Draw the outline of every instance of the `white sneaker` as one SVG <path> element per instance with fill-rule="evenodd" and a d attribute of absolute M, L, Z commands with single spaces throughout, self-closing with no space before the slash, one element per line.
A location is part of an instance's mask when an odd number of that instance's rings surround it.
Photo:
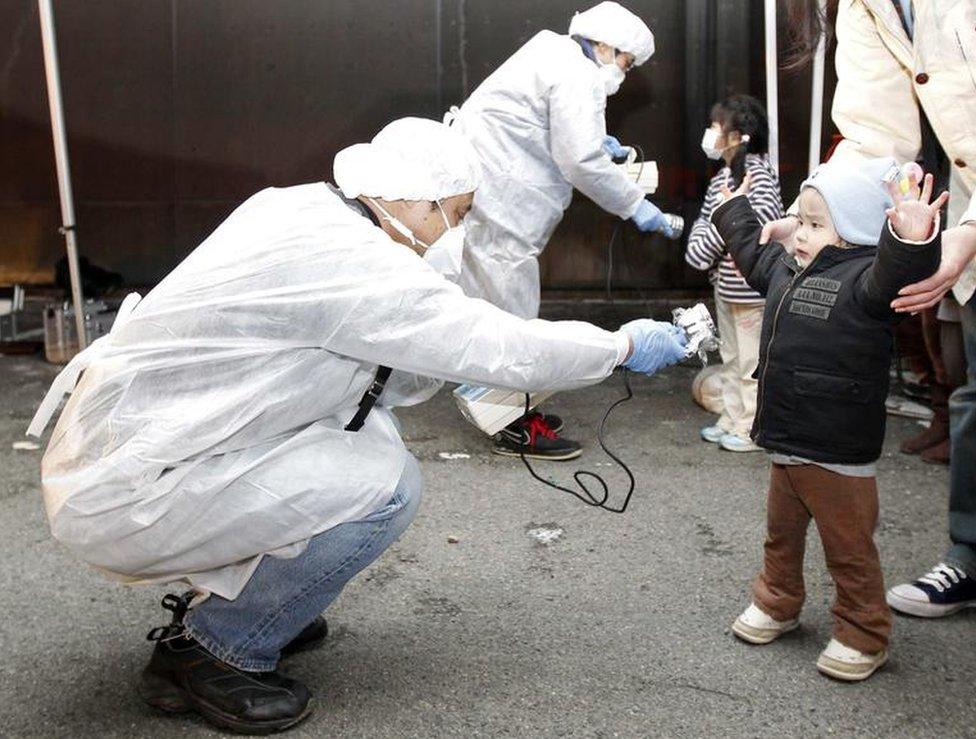
<path fill-rule="evenodd" d="M 734 634 L 739 638 L 749 643 L 758 645 L 770 643 L 782 635 L 797 628 L 799 624 L 798 619 L 786 621 L 777 621 L 758 608 L 755 604 L 751 603 L 748 607 L 736 620 L 731 627 Z"/>
<path fill-rule="evenodd" d="M 703 441 L 713 443 L 719 443 L 723 437 L 728 433 L 717 425 L 704 427 L 700 431 L 700 435 Z"/>
<path fill-rule="evenodd" d="M 762 447 L 758 446 L 750 439 L 741 437 L 735 434 L 726 434 L 719 439 L 719 444 L 722 449 L 733 452 L 754 452 L 761 451 Z"/>
<path fill-rule="evenodd" d="M 832 638 L 818 659 L 817 667 L 822 673 L 839 680 L 852 682 L 865 680 L 886 663 L 888 658 L 888 652 L 883 650 L 875 654 L 867 654 L 846 646 L 837 640 Z"/>

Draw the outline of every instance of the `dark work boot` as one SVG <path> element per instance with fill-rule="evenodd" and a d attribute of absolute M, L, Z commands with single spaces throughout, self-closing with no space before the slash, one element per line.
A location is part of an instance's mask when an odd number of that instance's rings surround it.
<path fill-rule="evenodd" d="M 918 454 L 934 446 L 948 441 L 949 437 L 949 428 L 948 423 L 941 423 L 937 419 L 933 419 L 932 423 L 927 427 L 914 436 L 902 442 L 900 446 L 900 452 L 907 454 Z"/>
<path fill-rule="evenodd" d="M 250 672 L 241 670 L 222 661 L 208 651 L 194 639 L 184 634 L 182 622 L 189 600 L 168 594 L 163 600 L 163 606 L 175 614 L 170 626 L 154 629 L 148 636 L 156 645 L 149 664 L 143 671 L 139 688 L 140 694 L 149 705 L 170 713 L 196 712 L 214 725 L 241 734 L 268 734 L 286 729 L 299 723 L 311 713 L 310 692 L 302 683 L 273 672 Z"/>
<path fill-rule="evenodd" d="M 949 440 L 949 431 L 948 394 L 944 386 L 937 385 L 933 387 L 932 400 L 933 417 L 929 426 L 914 436 L 904 441 L 900 446 L 900 452 L 907 454 L 917 454 Z"/>
<path fill-rule="evenodd" d="M 934 464 L 949 465 L 951 456 L 951 442 L 948 438 L 936 445 L 928 448 L 923 451 L 920 456 L 923 462 Z"/>

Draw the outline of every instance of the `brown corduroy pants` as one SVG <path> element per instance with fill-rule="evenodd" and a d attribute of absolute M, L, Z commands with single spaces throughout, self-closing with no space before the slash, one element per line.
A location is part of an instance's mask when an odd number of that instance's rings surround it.
<path fill-rule="evenodd" d="M 805 598 L 803 567 L 806 535 L 810 519 L 814 518 L 823 544 L 827 566 L 835 584 L 836 598 L 831 610 L 834 617 L 833 636 L 846 646 L 868 653 L 875 653 L 887 647 L 891 628 L 891 614 L 885 600 L 885 592 L 878 554 L 873 537 L 878 518 L 879 503 L 875 478 L 860 478 L 837 474 L 811 464 L 791 466 L 773 464 L 767 503 L 767 537 L 765 542 L 763 567 L 753 586 L 753 598 L 759 608 L 778 622 L 793 619 L 799 615 Z"/>

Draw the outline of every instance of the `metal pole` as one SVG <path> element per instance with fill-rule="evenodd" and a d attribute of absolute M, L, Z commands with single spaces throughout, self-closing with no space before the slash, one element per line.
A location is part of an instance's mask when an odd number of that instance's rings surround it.
<path fill-rule="evenodd" d="M 73 303 L 80 351 L 87 345 L 75 226 L 75 216 L 63 110 L 52 4 L 51 0 L 38 0 L 46 77 L 59 189 L 62 220 L 61 231 L 65 237 Z"/>
<path fill-rule="evenodd" d="M 821 159 L 823 99 L 825 64 L 825 33 L 822 32 L 819 39 L 813 63 L 812 76 L 810 132 L 808 171 L 810 175 L 819 164 Z M 819 6 L 822 17 L 825 12 L 825 0 L 820 0 Z"/>
<path fill-rule="evenodd" d="M 766 84 L 766 104 L 769 123 L 769 155 L 771 163 L 775 170 L 779 171 L 778 99 L 778 71 L 776 14 L 776 0 L 765 0 L 764 24 L 765 28 L 765 62 Z"/>

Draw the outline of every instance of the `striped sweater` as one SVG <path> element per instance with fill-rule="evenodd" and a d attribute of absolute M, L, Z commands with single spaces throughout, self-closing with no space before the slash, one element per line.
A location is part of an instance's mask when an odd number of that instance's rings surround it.
<path fill-rule="evenodd" d="M 720 189 L 730 175 L 730 168 L 725 166 L 711 180 L 699 215 L 694 223 L 689 236 L 685 257 L 687 263 L 695 269 L 709 272 L 713 283 L 717 281 L 718 296 L 730 303 L 763 303 L 763 297 L 751 289 L 737 269 L 720 236 L 710 220 L 713 212 L 721 203 Z M 751 175 L 751 186 L 748 199 L 762 223 L 781 218 L 784 212 L 778 177 L 766 155 L 746 154 L 746 172 Z"/>

